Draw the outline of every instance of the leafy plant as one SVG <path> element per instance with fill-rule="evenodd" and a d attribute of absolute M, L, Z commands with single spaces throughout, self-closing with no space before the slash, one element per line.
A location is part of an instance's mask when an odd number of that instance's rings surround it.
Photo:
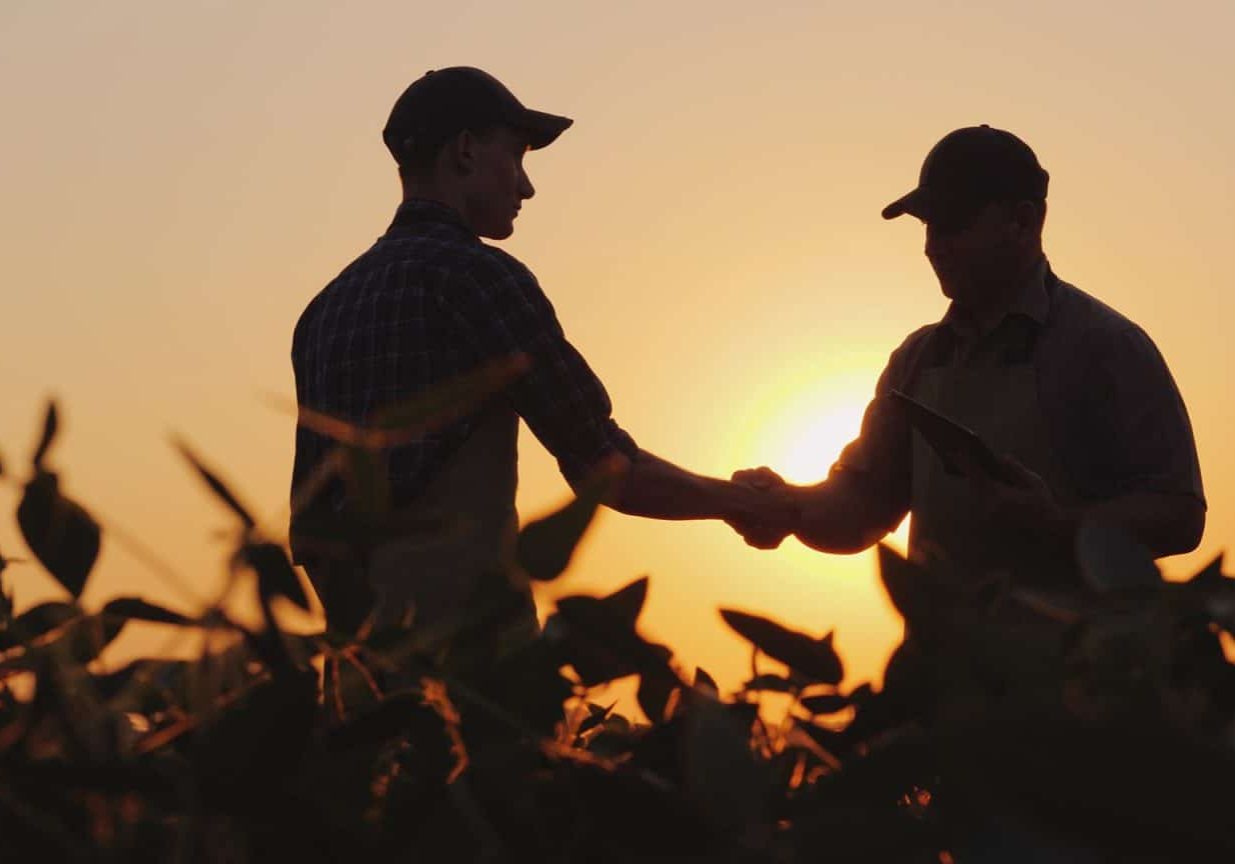
<path fill-rule="evenodd" d="M 638 630 L 649 582 L 640 578 L 608 596 L 564 596 L 535 639 L 504 639 L 502 626 L 513 591 L 562 576 L 606 488 L 604 476 L 555 514 L 526 525 L 505 572 L 492 573 L 466 620 L 387 625 L 370 615 L 308 635 L 285 632 L 277 615 L 278 602 L 309 608 L 310 595 L 278 539 L 267 535 L 231 485 L 183 443 L 177 445 L 191 468 L 236 520 L 231 581 L 251 588 L 263 612 L 259 627 L 232 621 L 219 603 L 180 612 L 131 596 L 114 597 L 92 612 L 79 605 L 101 534 L 94 517 L 63 495 L 44 462 L 60 425 L 54 406 L 47 413 L 18 518 L 32 555 L 61 582 L 67 596 L 14 613 L 11 595 L 0 588 L 0 844 L 5 860 L 213 862 L 264 861 L 719 861 L 746 862 L 991 860 L 996 843 L 1054 844 L 1177 861 L 1235 854 L 1229 778 L 1235 768 L 1235 673 L 1220 644 L 1235 628 L 1235 584 L 1217 559 L 1186 583 L 1165 583 L 1144 551 L 1112 529 L 1087 525 L 1077 544 L 1087 586 L 1065 601 L 997 579 L 983 581 L 916 566 L 885 546 L 879 549 L 881 579 L 909 634 L 885 670 L 883 686 L 842 687 L 845 671 L 832 632 L 819 638 L 746 610 L 721 609 L 722 620 L 752 646 L 752 675 L 736 692 L 725 694 L 703 669 L 688 675 L 667 646 L 648 641 Z M 308 421 L 340 438 L 341 466 L 361 449 L 378 469 L 384 446 L 498 389 L 508 368 L 444 391 L 369 432 L 320 416 Z M 206 632 L 208 649 L 196 660 L 140 659 L 112 671 L 98 668 L 97 655 L 131 620 Z M 392 527 L 376 498 L 330 541 L 360 550 Z M 635 675 L 643 718 L 627 718 L 596 699 L 598 687 Z"/>

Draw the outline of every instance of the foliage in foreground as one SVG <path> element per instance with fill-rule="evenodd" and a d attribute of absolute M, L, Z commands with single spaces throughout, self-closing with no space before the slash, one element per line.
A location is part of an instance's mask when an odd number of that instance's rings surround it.
<path fill-rule="evenodd" d="M 14 613 L 11 595 L 0 591 L 0 857 L 10 860 L 198 862 L 300 861 L 697 861 L 798 862 L 998 860 L 1005 844 L 1055 842 L 1143 860 L 1186 860 L 1235 854 L 1230 781 L 1235 774 L 1235 668 L 1223 654 L 1219 634 L 1235 631 L 1235 580 L 1222 574 L 1220 558 L 1186 583 L 1165 583 L 1145 553 L 1116 532 L 1088 527 L 1077 544 L 1088 588 L 1066 602 L 995 577 L 978 583 L 920 569 L 882 546 L 879 557 L 882 582 L 912 635 L 892 656 L 881 690 L 864 683 L 846 691 L 832 633 L 818 639 L 746 611 L 720 610 L 725 622 L 752 645 L 752 677 L 735 693 L 723 694 L 703 669 L 686 676 L 667 647 L 645 641 L 636 627 L 648 584 L 640 579 L 608 597 L 564 597 L 536 639 L 515 639 L 501 625 L 505 602 L 523 580 L 559 578 L 601 495 L 596 490 L 522 532 L 517 562 L 485 586 L 470 617 L 447 626 L 375 629 L 365 617 L 309 636 L 284 632 L 273 611 L 276 603 L 310 604 L 283 546 L 258 535 L 255 520 L 226 485 L 185 448 L 194 469 L 237 518 L 235 572 L 251 574 L 263 615 L 260 627 L 243 626 L 217 607 L 184 614 L 132 597 L 117 597 L 91 613 L 77 604 L 99 549 L 100 526 L 66 496 L 45 461 L 58 424 L 51 409 L 16 518 L 31 552 L 65 589 L 66 598 Z M 208 632 L 211 648 L 195 661 L 145 659 L 108 671 L 97 655 L 132 620 Z M 595 687 L 638 675 L 638 702 L 650 723 L 633 721 L 594 701 Z M 353 441 L 338 465 L 360 475 L 373 451 Z"/>

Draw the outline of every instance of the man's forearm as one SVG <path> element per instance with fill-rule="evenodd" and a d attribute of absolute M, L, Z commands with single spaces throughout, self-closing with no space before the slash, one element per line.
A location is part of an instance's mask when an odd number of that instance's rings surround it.
<path fill-rule="evenodd" d="M 749 518 L 758 513 L 766 503 L 757 491 L 726 481 L 692 473 L 641 449 L 620 480 L 610 506 L 625 514 L 671 520 L 722 519 L 728 520 Z"/>
<path fill-rule="evenodd" d="M 1121 525 L 1146 547 L 1155 558 L 1190 552 L 1199 544 L 1205 524 L 1205 508 L 1202 502 L 1190 495 L 1137 492 L 1098 502 L 1062 509 L 1049 527 L 1056 540 L 1072 543 L 1078 528 L 1086 519 Z"/>
<path fill-rule="evenodd" d="M 788 487 L 797 505 L 800 520 L 793 533 L 806 545 L 819 551 L 835 554 L 852 554 L 870 547 L 895 527 L 895 520 L 882 508 L 877 507 L 859 487 L 843 475 L 835 475 L 828 480 L 814 486 L 802 487 Z"/>

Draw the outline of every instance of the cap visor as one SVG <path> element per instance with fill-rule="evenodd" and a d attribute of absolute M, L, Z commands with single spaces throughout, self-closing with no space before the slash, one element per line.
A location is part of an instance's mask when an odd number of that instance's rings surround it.
<path fill-rule="evenodd" d="M 885 207 L 882 211 L 882 218 L 887 219 L 892 219 L 907 213 L 920 218 L 926 218 L 927 204 L 925 191 L 920 187 L 913 190 Z"/>
<path fill-rule="evenodd" d="M 557 139 L 559 135 L 573 124 L 572 119 L 543 112 L 527 109 L 524 115 L 522 126 L 529 135 L 529 148 L 534 149 L 539 149 L 547 146 Z"/>

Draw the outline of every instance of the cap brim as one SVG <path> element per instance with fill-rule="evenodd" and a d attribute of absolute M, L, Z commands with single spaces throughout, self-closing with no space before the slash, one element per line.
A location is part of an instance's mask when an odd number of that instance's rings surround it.
<path fill-rule="evenodd" d="M 927 196 L 923 188 L 918 187 L 885 207 L 882 211 L 882 218 L 887 219 L 893 219 L 906 213 L 925 220 L 927 213 Z"/>
<path fill-rule="evenodd" d="M 557 139 L 563 132 L 573 124 L 573 119 L 538 111 L 526 109 L 522 118 L 520 126 L 528 133 L 528 144 L 531 149 L 539 149 L 547 146 Z"/>

